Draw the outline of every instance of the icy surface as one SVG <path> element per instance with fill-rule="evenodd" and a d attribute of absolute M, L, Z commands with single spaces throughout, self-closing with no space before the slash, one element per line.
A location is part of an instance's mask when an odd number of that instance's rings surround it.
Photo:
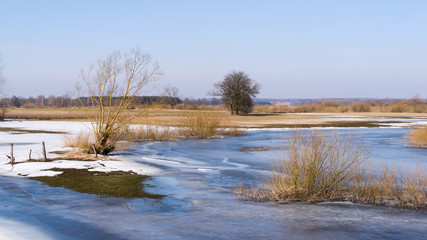
<path fill-rule="evenodd" d="M 161 172 L 159 169 L 136 162 L 123 160 L 124 161 L 107 161 L 101 160 L 93 162 L 85 161 L 67 161 L 41 162 L 21 163 L 29 158 L 29 153 L 32 149 L 32 159 L 42 159 L 42 147 L 41 142 L 44 141 L 46 145 L 46 149 L 50 158 L 58 157 L 58 155 L 50 153 L 55 151 L 70 150 L 64 147 L 64 137 L 65 133 L 75 135 L 84 132 L 89 132 L 89 123 L 57 121 L 7 121 L 5 122 L 0 122 L 0 127 L 5 128 L 42 131 L 59 132 L 64 132 L 64 134 L 40 133 L 29 133 L 13 131 L 0 131 L 0 153 L 2 153 L 0 160 L 0 176 L 23 176 L 27 177 L 44 176 L 53 176 L 61 173 L 57 171 L 47 171 L 47 169 L 58 168 L 83 168 L 90 169 L 94 171 L 115 171 L 120 170 L 127 171 L 131 170 L 140 174 L 157 175 Z M 6 164 L 10 161 L 4 155 L 10 155 L 10 143 L 14 143 L 14 156 L 18 164 L 14 165 Z"/>
<path fill-rule="evenodd" d="M 0 239 L 4 236 L 8 239 L 425 239 L 427 217 L 425 212 L 408 210 L 396 213 L 396 209 L 347 203 L 297 204 L 280 205 L 273 203 L 244 202 L 234 199 L 232 192 L 234 185 L 254 183 L 260 174 L 267 173 L 273 159 L 279 156 L 279 145 L 285 142 L 291 131 L 286 130 L 270 131 L 250 131 L 247 136 L 201 140 L 189 140 L 170 142 L 134 143 L 131 151 L 115 153 L 113 157 L 122 161 L 89 162 L 59 161 L 52 163 L 18 164 L 11 168 L 4 155 L 9 154 L 9 143 L 14 141 L 17 159 L 26 159 L 30 147 L 34 151 L 40 147 L 40 142 L 45 140 L 49 151 L 62 150 L 63 136 L 56 134 L 19 134 L 0 132 L 1 173 L 0 184 Z M 79 193 L 62 188 L 53 188 L 25 177 L 11 177 L 20 174 L 40 174 L 52 167 L 93 168 L 107 170 L 129 169 L 143 173 L 147 172 L 155 175 L 149 183 L 148 192 L 168 195 L 163 200 L 102 198 L 95 195 Z M 409 129 L 397 128 L 361 129 L 333 130 L 340 134 L 352 134 L 363 137 L 370 147 L 373 161 L 384 161 L 390 164 L 403 162 L 410 167 L 427 165 L 427 149 L 406 148 L 405 134 L 409 133 Z M 78 132 L 85 128 L 76 122 L 0 122 L 1 127 L 25 127 L 29 129 Z M 243 147 L 269 147 L 271 151 L 239 152 Z"/>

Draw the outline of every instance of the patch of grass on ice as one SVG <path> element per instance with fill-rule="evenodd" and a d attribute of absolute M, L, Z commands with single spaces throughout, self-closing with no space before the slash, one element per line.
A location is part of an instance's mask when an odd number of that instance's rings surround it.
<path fill-rule="evenodd" d="M 149 198 L 160 199 L 164 197 L 164 195 L 145 193 L 142 181 L 146 180 L 150 177 L 144 175 L 140 175 L 133 172 L 116 171 L 112 172 L 107 172 L 89 171 L 86 169 L 65 169 L 55 168 L 49 170 L 56 171 L 61 171 L 62 173 L 58 175 L 49 177 L 46 176 L 42 177 L 32 177 L 32 179 L 42 182 L 52 187 L 63 187 L 75 191 L 83 193 L 95 194 L 107 197 L 128 198 Z"/>

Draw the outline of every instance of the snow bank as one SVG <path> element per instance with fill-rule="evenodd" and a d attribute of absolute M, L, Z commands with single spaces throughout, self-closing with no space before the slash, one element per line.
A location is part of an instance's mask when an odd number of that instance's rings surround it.
<path fill-rule="evenodd" d="M 160 169 L 139 163 L 123 156 L 116 156 L 119 161 L 102 160 L 94 161 L 75 161 L 61 160 L 50 162 L 37 162 L 21 163 L 28 159 L 30 150 L 32 150 L 32 158 L 42 158 L 42 152 L 41 141 L 45 142 L 48 153 L 48 157 L 58 157 L 59 155 L 48 152 L 70 150 L 70 148 L 63 147 L 64 139 L 63 134 L 51 133 L 29 133 L 14 131 L 10 131 L 4 131 L 0 132 L 0 175 L 4 176 L 25 177 L 48 176 L 52 176 L 62 173 L 57 171 L 50 171 L 47 169 L 58 168 L 65 168 L 88 169 L 92 171 L 101 171 L 105 172 L 114 171 L 133 171 L 139 174 L 152 175 L 157 175 L 161 173 Z M 35 130 L 57 132 L 66 132 L 73 135 L 83 132 L 89 132 L 89 123 L 62 121 L 6 121 L 0 123 L 0 128 L 7 128 L 25 130 Z M 9 160 L 6 156 L 10 154 L 10 143 L 14 143 L 14 156 L 18 164 L 12 165 L 8 164 Z"/>

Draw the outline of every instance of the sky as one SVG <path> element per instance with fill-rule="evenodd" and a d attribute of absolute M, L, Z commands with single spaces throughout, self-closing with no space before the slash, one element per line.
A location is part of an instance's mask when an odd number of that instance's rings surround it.
<path fill-rule="evenodd" d="M 383 98 L 410 98 L 417 94 L 427 99 L 427 0 L 365 0 L 307 1 L 265 0 L 261 1 L 241 0 L 218 0 L 212 1 L 168 0 L 98 0 L 36 0 L 0 0 L 0 54 L 4 75 L 7 79 L 7 96 L 65 95 L 73 92 L 82 69 L 87 69 L 89 65 L 117 50 L 124 52 L 137 46 L 149 53 L 159 63 L 164 75 L 149 88 L 147 95 L 157 95 L 167 85 L 178 87 L 181 97 L 207 98 L 215 83 L 221 81 L 226 74 L 234 70 L 245 72 L 262 86 L 258 98 L 329 98 L 352 97 Z"/>

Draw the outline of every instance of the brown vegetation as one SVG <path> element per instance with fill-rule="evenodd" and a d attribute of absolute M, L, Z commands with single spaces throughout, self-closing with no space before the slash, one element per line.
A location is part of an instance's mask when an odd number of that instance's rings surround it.
<path fill-rule="evenodd" d="M 371 111 L 371 105 L 367 103 L 356 103 L 358 104 L 354 104 L 350 107 L 352 108 L 353 112 L 367 112 Z"/>
<path fill-rule="evenodd" d="M 240 186 L 235 189 L 236 196 L 244 200 L 269 201 L 277 201 L 283 203 L 294 201 L 316 202 L 325 201 L 350 201 L 373 204 L 395 206 L 403 208 L 425 208 L 427 203 L 427 177 L 424 170 L 419 169 L 414 173 L 389 168 L 384 165 L 376 168 L 369 164 L 366 147 L 361 140 L 351 137 L 345 138 L 337 135 L 327 136 L 318 132 L 312 132 L 306 135 L 295 133 L 290 139 L 288 145 L 284 150 L 287 154 L 276 162 L 271 176 L 261 178 L 259 185 L 250 187 Z"/>
<path fill-rule="evenodd" d="M 119 52 L 114 52 L 105 58 L 98 61 L 96 65 L 91 65 L 86 71 L 82 71 L 81 78 L 83 87 L 77 87 L 78 97 L 76 100 L 77 104 L 85 114 L 84 119 L 91 124 L 91 130 L 95 137 L 95 152 L 105 155 L 114 150 L 117 142 L 122 138 L 122 133 L 126 134 L 128 125 L 135 116 L 126 114 L 126 109 L 132 109 L 134 100 L 140 95 L 147 84 L 158 79 L 158 77 L 161 73 L 158 64 L 154 62 L 149 54 L 141 51 L 138 47 L 130 50 L 126 55 Z"/>
<path fill-rule="evenodd" d="M 270 148 L 262 147 L 244 147 L 244 148 L 239 151 L 245 152 L 254 151 L 265 151 L 270 150 Z"/>
<path fill-rule="evenodd" d="M 131 131 L 127 140 L 136 141 L 171 141 L 175 140 L 179 137 L 177 129 L 172 127 L 167 126 L 163 126 L 158 123 L 158 121 L 148 119 L 147 122 L 144 123 L 145 125 L 136 128 L 132 130 Z"/>
<path fill-rule="evenodd" d="M 191 115 L 187 116 L 183 121 L 180 126 L 180 135 L 187 137 L 206 138 L 218 135 L 220 134 L 221 118 L 215 115 L 208 114 L 200 112 L 200 113 L 195 112 Z"/>
<path fill-rule="evenodd" d="M 188 115 L 184 118 L 179 118 L 178 121 L 180 121 L 177 127 L 173 127 L 162 125 L 156 119 L 148 118 L 148 117 L 144 119 L 143 125 L 123 128 L 116 132 L 112 140 L 116 143 L 121 142 L 123 149 L 128 141 L 174 141 L 180 138 L 187 138 L 191 137 L 198 138 L 207 138 L 219 135 L 236 136 L 240 136 L 246 134 L 246 131 L 235 128 L 228 128 L 224 127 L 226 120 L 220 116 L 207 113 L 193 112 L 192 114 Z M 64 146 L 71 147 L 78 149 L 78 151 L 71 154 L 81 153 L 90 154 L 95 154 L 96 139 L 95 139 L 92 133 L 83 133 L 83 132 L 74 136 L 72 135 L 64 135 Z"/>
<path fill-rule="evenodd" d="M 308 113 L 312 112 L 323 113 L 365 112 L 382 112 L 386 113 L 390 112 L 397 113 L 427 113 L 427 103 L 426 103 L 415 97 L 414 98 L 394 103 L 372 102 L 363 102 L 355 103 L 351 105 L 342 104 L 338 102 L 334 101 L 327 100 L 316 104 L 305 104 L 296 106 L 266 105 L 259 105 L 254 107 L 254 112 L 259 113 Z"/>
<path fill-rule="evenodd" d="M 88 133 L 81 132 L 75 136 L 67 134 L 63 135 L 64 137 L 64 146 L 74 148 L 79 150 L 83 153 L 95 153 L 93 147 L 94 143 L 95 145 L 95 140 L 92 133 Z"/>
<path fill-rule="evenodd" d="M 415 129 L 417 130 L 412 130 L 409 135 L 410 141 L 413 146 L 418 147 L 426 148 L 427 146 L 427 127 L 423 127 L 425 128 Z"/>

